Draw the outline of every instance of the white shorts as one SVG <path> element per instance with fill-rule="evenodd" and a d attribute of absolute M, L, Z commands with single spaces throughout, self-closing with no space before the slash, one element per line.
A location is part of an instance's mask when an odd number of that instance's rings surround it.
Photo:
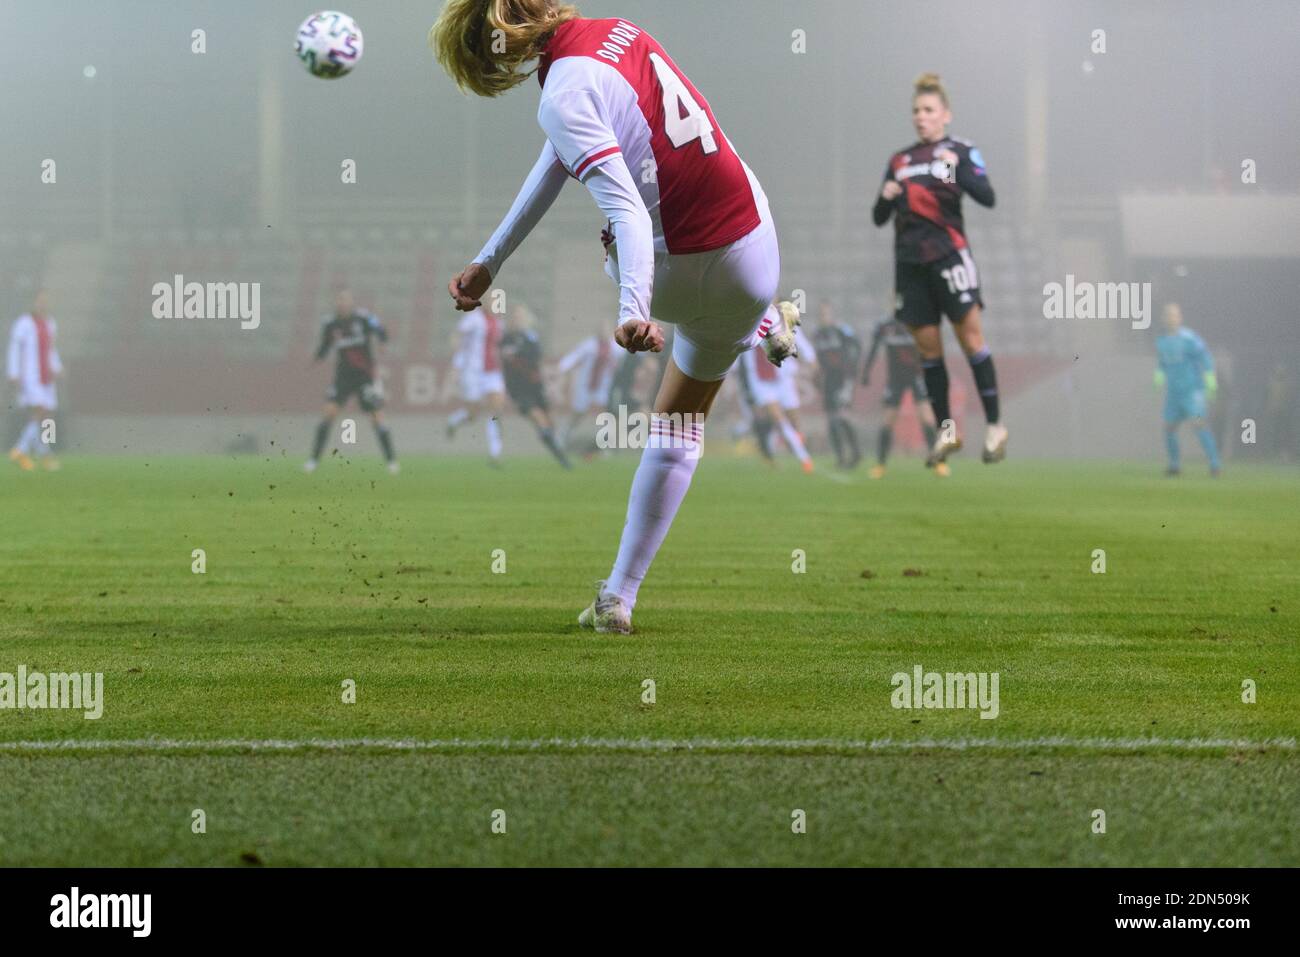
<path fill-rule="evenodd" d="M 782 384 L 779 380 L 768 380 L 751 382 L 751 392 L 755 405 L 761 407 L 767 407 L 774 404 L 782 406 Z"/>
<path fill-rule="evenodd" d="M 20 384 L 18 392 L 18 406 L 25 408 L 43 408 L 53 410 L 57 408 L 57 390 L 54 382 L 44 384 L 37 380 L 23 380 Z"/>
<path fill-rule="evenodd" d="M 651 314 L 654 319 L 676 325 L 673 352 L 674 362 L 688 376 L 699 381 L 718 381 L 727 375 L 738 356 L 757 343 L 756 332 L 779 288 L 780 258 L 776 230 L 764 195 L 756 180 L 750 178 L 762 219 L 752 232 L 724 248 L 704 253 L 681 255 L 657 254 Z M 618 281 L 616 246 L 611 246 L 607 272 Z"/>
<path fill-rule="evenodd" d="M 593 409 L 604 411 L 608 400 L 609 392 L 608 386 L 602 391 L 598 388 L 593 390 L 585 388 L 574 388 L 571 400 L 573 413 L 585 413 Z"/>
<path fill-rule="evenodd" d="M 491 371 L 462 372 L 459 378 L 461 401 L 476 403 L 481 401 L 490 394 L 503 394 L 505 390 L 503 376 L 500 370 Z"/>
<path fill-rule="evenodd" d="M 787 375 L 782 374 L 778 380 L 779 394 L 778 402 L 785 411 L 800 409 L 800 402 L 797 376 L 793 374 Z"/>

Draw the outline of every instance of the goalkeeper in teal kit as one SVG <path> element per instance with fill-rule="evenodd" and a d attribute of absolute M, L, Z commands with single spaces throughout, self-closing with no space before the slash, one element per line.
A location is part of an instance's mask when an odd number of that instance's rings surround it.
<path fill-rule="evenodd" d="M 1207 398 L 1212 400 L 1217 387 L 1212 357 L 1200 336 L 1183 326 L 1181 308 L 1174 302 L 1165 307 L 1164 315 L 1165 333 L 1157 338 L 1158 367 L 1155 376 L 1156 387 L 1165 386 L 1167 390 L 1164 409 L 1165 437 L 1168 459 L 1167 476 L 1178 476 L 1181 470 L 1178 428 L 1185 421 L 1190 420 L 1208 460 L 1211 476 L 1217 476 L 1222 469 L 1215 441 L 1207 422 Z"/>

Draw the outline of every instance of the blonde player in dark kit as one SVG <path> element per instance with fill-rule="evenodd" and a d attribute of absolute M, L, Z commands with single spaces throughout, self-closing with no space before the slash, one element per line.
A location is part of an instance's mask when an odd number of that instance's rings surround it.
<path fill-rule="evenodd" d="M 947 91 L 938 76 L 929 72 L 916 79 L 911 112 L 918 141 L 891 156 L 872 218 L 878 227 L 894 218 L 896 318 L 910 329 L 921 357 L 925 384 L 940 429 L 925 464 L 934 467 L 963 446 L 949 413 L 949 378 L 944 361 L 940 319 L 946 314 L 968 359 L 984 409 L 987 424 L 983 452 L 986 464 L 1004 459 L 1009 432 L 1000 421 L 1000 406 L 994 362 L 982 335 L 982 300 L 977 269 L 964 234 L 961 200 L 965 194 L 988 208 L 996 202 L 979 149 L 970 142 L 947 135 L 952 118 Z"/>
<path fill-rule="evenodd" d="M 430 35 L 438 60 L 462 89 L 487 97 L 502 95 L 536 73 L 541 89 L 538 120 L 546 138 L 540 156 L 504 220 L 477 257 L 449 283 L 449 291 L 460 310 L 476 309 L 507 259 L 540 220 L 570 177 L 584 184 L 606 218 L 613 237 L 607 270 L 620 286 L 617 344 L 630 352 L 663 350 L 665 337 L 655 318 L 677 325 L 672 355 L 655 404 L 651 435 L 632 485 L 625 528 L 613 568 L 578 623 L 601 632 L 630 633 L 638 590 L 686 494 L 701 454 L 702 424 L 737 356 L 761 341 L 775 364 L 793 354 L 798 312 L 791 306 L 771 307 L 781 272 L 776 232 L 762 187 L 726 138 L 706 100 L 649 33 L 623 19 L 581 19 L 575 7 L 550 0 L 449 0 Z M 632 174 L 653 167 L 653 178 Z"/>

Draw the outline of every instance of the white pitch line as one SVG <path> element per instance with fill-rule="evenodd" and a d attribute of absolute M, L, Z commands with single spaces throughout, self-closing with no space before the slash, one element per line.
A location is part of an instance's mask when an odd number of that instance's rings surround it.
<path fill-rule="evenodd" d="M 1210 738 L 1074 738 L 1061 736 L 1023 739 L 977 738 L 905 739 L 883 738 L 864 740 L 835 739 L 701 738 L 684 739 L 560 738 L 434 739 L 430 740 L 369 738 L 347 739 L 314 738 L 300 739 L 102 739 L 0 742 L 0 753 L 63 752 L 157 752 L 190 751 L 213 752 L 348 750 L 411 752 L 487 752 L 508 753 L 547 752 L 672 752 L 689 751 L 722 753 L 765 752 L 870 752 L 927 750 L 1012 752 L 1050 750 L 1078 750 L 1100 752 L 1130 752 L 1167 749 L 1200 751 L 1233 749 L 1295 751 L 1296 738 L 1248 739 Z"/>

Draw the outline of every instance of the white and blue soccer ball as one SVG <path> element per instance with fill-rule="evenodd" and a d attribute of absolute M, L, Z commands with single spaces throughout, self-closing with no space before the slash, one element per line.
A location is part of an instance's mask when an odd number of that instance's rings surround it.
<path fill-rule="evenodd" d="M 335 11 L 320 11 L 307 18 L 297 30 L 296 53 L 312 75 L 328 80 L 347 75 L 361 59 L 363 48 L 362 32 L 350 15 Z"/>

